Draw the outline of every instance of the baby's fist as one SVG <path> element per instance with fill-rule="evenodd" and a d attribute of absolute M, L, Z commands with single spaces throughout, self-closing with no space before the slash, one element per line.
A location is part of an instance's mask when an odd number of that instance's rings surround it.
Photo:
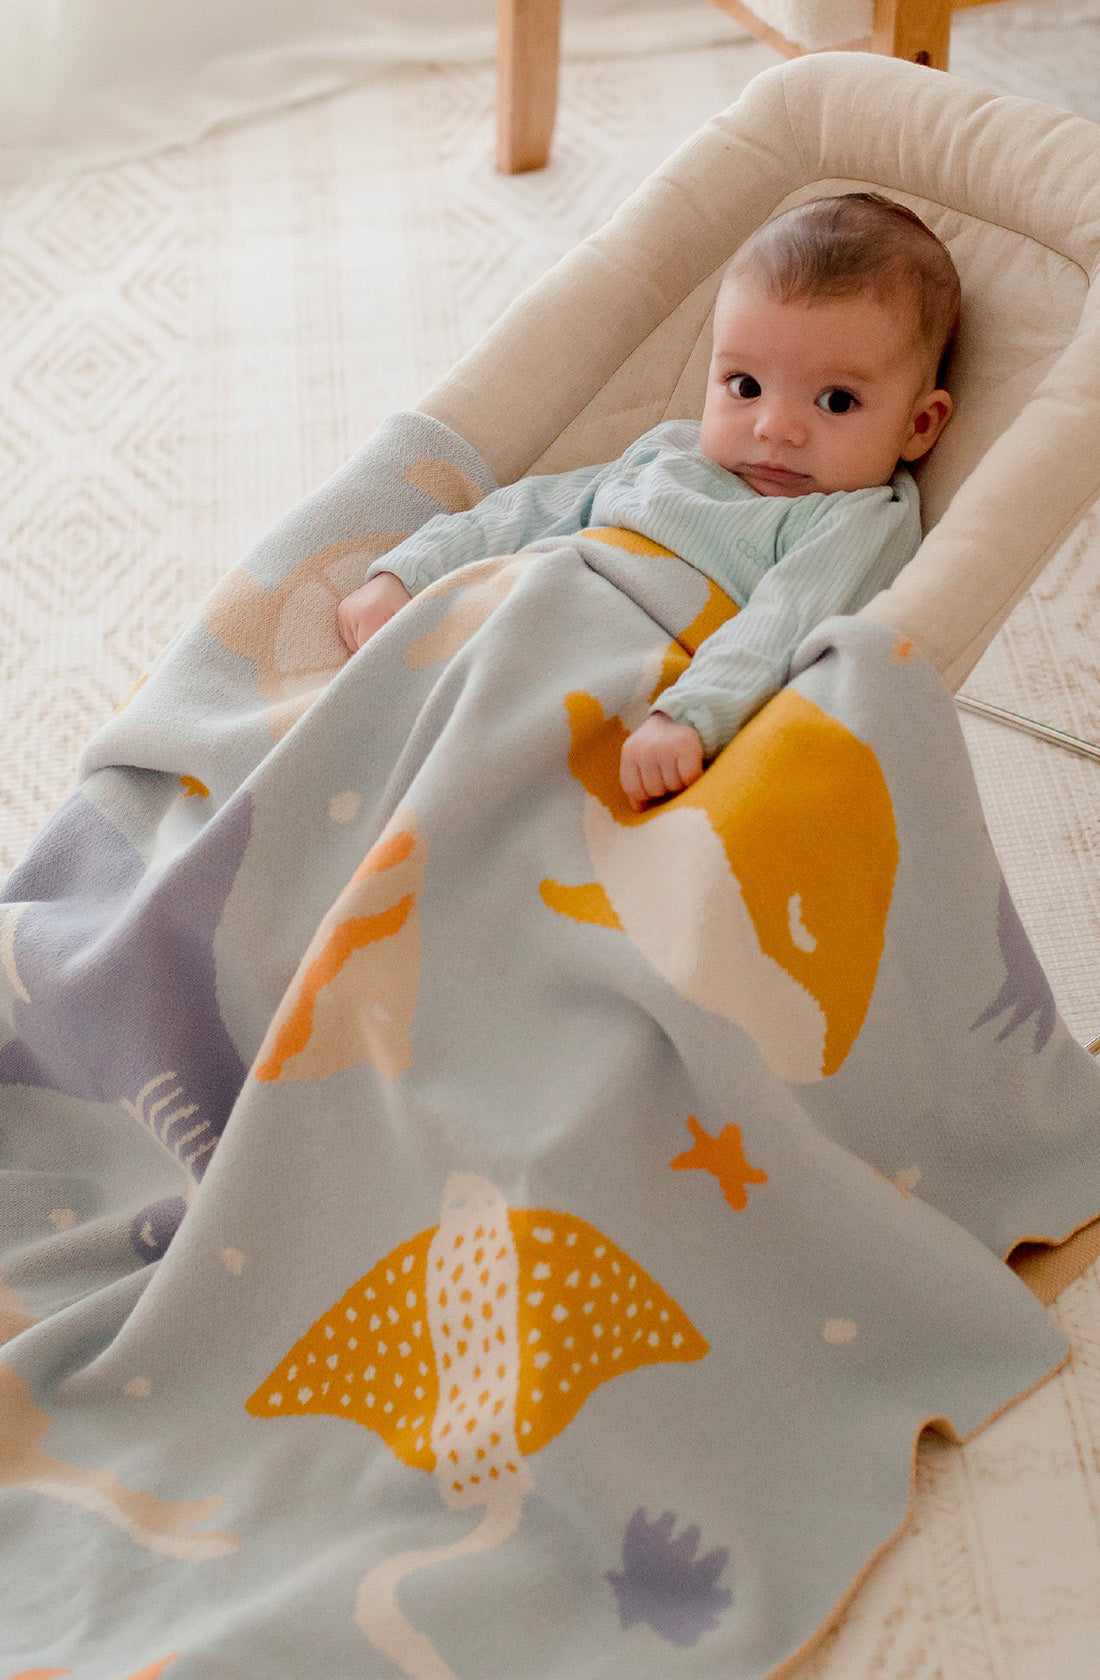
<path fill-rule="evenodd" d="M 680 791 L 693 783 L 702 773 L 704 755 L 701 737 L 692 726 L 675 722 L 660 712 L 654 712 L 628 737 L 622 749 L 620 768 L 621 785 L 633 810 L 639 813 L 649 801 Z"/>
<path fill-rule="evenodd" d="M 381 572 L 340 601 L 337 611 L 338 628 L 342 639 L 349 652 L 353 654 L 412 597 L 395 573 Z"/>

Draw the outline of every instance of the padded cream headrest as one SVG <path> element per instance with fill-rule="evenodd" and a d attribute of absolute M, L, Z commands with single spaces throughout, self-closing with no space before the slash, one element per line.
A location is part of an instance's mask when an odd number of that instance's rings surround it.
<path fill-rule="evenodd" d="M 963 329 L 950 380 L 956 413 L 919 475 L 926 537 L 915 559 L 865 611 L 918 642 L 953 687 L 961 682 L 1041 568 L 1100 494 L 1100 127 L 1032 100 L 995 95 L 957 77 L 873 54 L 830 52 L 794 59 L 756 77 L 739 101 L 691 138 L 594 234 L 519 298 L 474 349 L 417 405 L 452 426 L 484 456 L 500 481 L 612 459 L 640 434 L 665 419 L 700 416 L 709 357 L 711 313 L 722 267 L 749 233 L 776 210 L 824 194 L 864 188 L 884 191 L 914 209 L 951 249 L 963 286 Z"/>

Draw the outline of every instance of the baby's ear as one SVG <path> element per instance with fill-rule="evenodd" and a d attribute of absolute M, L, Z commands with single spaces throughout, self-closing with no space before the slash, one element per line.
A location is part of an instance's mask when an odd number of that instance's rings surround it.
<path fill-rule="evenodd" d="M 950 419 L 953 409 L 952 399 L 946 390 L 936 389 L 922 399 L 912 418 L 910 436 L 901 452 L 900 459 L 913 462 L 928 453 Z"/>

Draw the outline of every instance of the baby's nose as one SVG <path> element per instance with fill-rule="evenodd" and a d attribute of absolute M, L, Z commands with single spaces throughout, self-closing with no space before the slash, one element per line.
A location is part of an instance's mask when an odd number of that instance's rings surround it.
<path fill-rule="evenodd" d="M 807 429 L 792 405 L 774 401 L 758 409 L 754 428 L 756 437 L 761 441 L 782 441 L 797 447 L 806 443 Z"/>

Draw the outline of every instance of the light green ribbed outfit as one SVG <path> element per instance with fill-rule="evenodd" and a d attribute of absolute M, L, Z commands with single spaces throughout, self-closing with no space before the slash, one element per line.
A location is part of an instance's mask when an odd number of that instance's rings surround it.
<path fill-rule="evenodd" d="M 669 420 L 645 434 L 614 462 L 551 475 L 531 476 L 491 492 L 471 511 L 435 517 L 369 567 L 367 579 L 384 570 L 396 574 L 412 594 L 469 562 L 516 553 L 550 538 L 574 539 L 589 527 L 623 527 L 660 544 L 708 576 L 743 609 L 704 641 L 686 672 L 662 693 L 654 709 L 696 728 L 709 758 L 728 743 L 747 719 L 788 680 L 791 654 L 807 634 L 830 615 L 854 613 L 894 579 L 921 542 L 919 493 L 909 470 L 899 467 L 889 484 L 866 489 L 785 497 L 762 497 L 737 476 L 699 454 L 699 423 Z"/>

